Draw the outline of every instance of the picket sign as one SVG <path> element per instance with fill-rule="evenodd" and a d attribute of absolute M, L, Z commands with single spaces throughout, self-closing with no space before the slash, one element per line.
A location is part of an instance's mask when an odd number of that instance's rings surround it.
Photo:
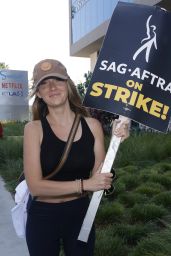
<path fill-rule="evenodd" d="M 88 209 L 81 228 L 78 238 L 78 240 L 85 242 L 87 242 L 97 211 L 102 197 L 103 195 L 104 190 L 102 190 L 93 193 L 92 198 L 89 205 Z M 101 173 L 107 173 L 111 171 L 114 160 L 121 141 L 121 137 L 118 137 L 114 135 L 112 135 L 107 153 L 101 170 Z M 129 124 L 129 120 L 128 118 L 123 116 L 119 116 L 120 123 L 113 122 L 113 131 L 118 128 L 124 123 Z"/>

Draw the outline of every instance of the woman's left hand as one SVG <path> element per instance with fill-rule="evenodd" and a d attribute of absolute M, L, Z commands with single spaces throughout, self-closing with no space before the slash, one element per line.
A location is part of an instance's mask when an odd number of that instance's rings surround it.
<path fill-rule="evenodd" d="M 118 137 L 122 137 L 121 142 L 122 142 L 129 137 L 130 133 L 130 121 L 128 118 L 128 120 L 123 122 L 120 124 L 118 124 L 122 121 L 120 120 L 116 120 L 114 121 L 115 123 L 113 127 L 113 134 Z"/>

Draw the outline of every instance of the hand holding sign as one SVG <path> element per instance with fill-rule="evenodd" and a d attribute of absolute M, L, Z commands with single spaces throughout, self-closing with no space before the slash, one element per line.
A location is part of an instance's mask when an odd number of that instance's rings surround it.
<path fill-rule="evenodd" d="M 101 172 L 103 164 L 101 164 L 97 171 L 94 173 L 92 177 L 87 180 L 84 180 L 84 187 L 85 191 L 92 191 L 92 192 L 106 189 L 110 189 L 112 181 L 113 174 L 108 172 L 108 173 Z"/>
<path fill-rule="evenodd" d="M 118 119 L 114 120 L 112 130 L 112 135 L 114 135 L 118 137 L 121 137 L 121 142 L 122 142 L 129 137 L 130 131 L 130 123 L 129 119 L 126 118 L 126 119 L 121 122 L 121 118 L 122 120 L 121 116 L 120 119 L 116 120 Z"/>

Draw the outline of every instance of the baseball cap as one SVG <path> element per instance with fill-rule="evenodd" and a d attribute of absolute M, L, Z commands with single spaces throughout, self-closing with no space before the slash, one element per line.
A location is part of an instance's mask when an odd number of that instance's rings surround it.
<path fill-rule="evenodd" d="M 60 61 L 52 59 L 45 59 L 36 64 L 33 71 L 33 83 L 35 88 L 45 79 L 49 77 L 53 77 L 60 78 L 66 80 L 69 78 L 67 71 L 65 67 Z"/>

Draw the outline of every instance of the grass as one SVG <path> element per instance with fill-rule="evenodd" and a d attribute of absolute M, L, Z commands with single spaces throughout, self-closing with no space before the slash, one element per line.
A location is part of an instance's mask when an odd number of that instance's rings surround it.
<path fill-rule="evenodd" d="M 114 226 L 113 227 L 113 234 L 118 236 L 122 238 L 127 245 L 132 246 L 137 245 L 139 241 L 143 238 L 147 236 L 150 230 L 149 226 L 147 225 L 141 226 L 143 225 L 137 224 L 133 225 L 129 224 L 119 224 Z"/>
<path fill-rule="evenodd" d="M 111 256 L 117 255 L 122 256 L 128 255 L 127 254 L 129 250 L 128 246 L 124 244 L 124 240 L 120 238 L 120 237 L 116 235 L 114 237 L 111 226 L 106 229 L 97 229 L 96 241 L 95 250 L 95 256 L 102 256 L 106 255 Z"/>
<path fill-rule="evenodd" d="M 100 207 L 99 211 L 98 211 L 96 220 L 97 224 L 102 224 L 102 225 L 106 224 L 110 222 L 111 223 L 117 221 L 118 221 L 123 218 L 122 217 L 124 213 L 124 206 L 118 202 L 106 202 L 108 203 L 104 204 L 101 206 Z"/>
<path fill-rule="evenodd" d="M 11 137 L 6 137 L 0 141 L 0 158 L 3 162 L 4 161 L 8 159 L 14 159 L 22 158 L 23 154 L 23 138 L 19 136 L 20 137 L 16 137 L 10 136 Z"/>
<path fill-rule="evenodd" d="M 131 210 L 131 222 L 135 223 L 136 222 L 140 222 L 145 223 L 150 221 L 155 220 L 162 217 L 167 215 L 168 213 L 168 212 L 163 206 L 154 204 L 155 203 L 146 203 L 144 204 L 135 204 Z"/>
<path fill-rule="evenodd" d="M 134 190 L 133 192 L 129 192 L 125 193 L 125 192 L 118 195 L 119 202 L 120 202 L 126 206 L 127 207 L 132 207 L 136 204 L 134 203 L 145 203 L 148 199 L 146 195 L 137 193 Z"/>
<path fill-rule="evenodd" d="M 17 183 L 19 175 L 23 170 L 23 138 L 22 134 L 23 134 L 24 123 L 18 122 L 13 122 L 4 124 L 3 125 L 4 134 L 3 139 L 0 139 L 0 174 L 3 178 L 5 180 L 6 186 L 9 191 L 13 193 Z"/>
<path fill-rule="evenodd" d="M 14 193 L 14 191 L 20 175 L 23 170 L 23 138 L 19 136 L 20 137 L 16 137 L 10 136 L 11 137 L 6 137 L 2 140 L 0 142 L 0 174 L 5 181 L 7 189 L 11 192 Z"/>
<path fill-rule="evenodd" d="M 171 208 L 171 191 L 164 191 L 166 192 L 162 192 L 154 196 L 152 201 L 156 204 L 159 205 L 161 205 L 167 208 Z"/>
<path fill-rule="evenodd" d="M 134 251 L 130 253 L 129 256 L 141 256 L 139 255 L 148 256 L 170 256 L 171 254 L 171 228 L 168 228 L 168 229 L 156 234 L 157 233 L 152 233 L 151 235 L 146 238 L 141 240 L 137 246 L 132 250 Z"/>
<path fill-rule="evenodd" d="M 23 162 L 22 158 L 18 158 L 19 159 L 8 159 L 4 162 L 6 163 L 1 164 L 0 169 L 0 174 L 3 178 L 5 180 L 6 186 L 9 191 L 13 193 L 14 191 L 20 175 L 23 170 Z"/>
<path fill-rule="evenodd" d="M 96 230 L 96 239 L 95 256 L 102 256 L 106 255 L 111 256 L 171 256 L 171 134 L 166 135 L 157 133 L 140 133 L 139 135 L 133 134 L 124 142 L 120 146 L 114 166 L 118 178 L 114 182 L 115 192 L 108 198 L 103 197 L 95 220 Z M 0 142 L 0 175 L 4 178 L 7 187 L 9 191 L 13 192 L 18 178 L 23 169 L 22 157 L 23 151 L 22 145 L 23 141 L 23 130 L 24 124 L 9 124 L 4 124 L 5 137 Z M 106 137 L 106 148 L 110 139 Z"/>
<path fill-rule="evenodd" d="M 166 242 L 166 250 L 163 245 L 165 239 L 168 239 L 165 234 L 171 235 L 169 227 L 169 223 L 171 223 L 171 185 L 170 181 L 171 177 L 171 134 L 164 135 L 162 134 L 149 134 L 143 133 L 138 136 L 134 135 L 132 136 L 120 146 L 114 166 L 117 174 L 117 179 L 114 183 L 115 188 L 115 192 L 109 199 L 103 198 L 96 219 L 96 224 L 98 228 L 97 245 L 97 255 L 106 255 L 103 242 L 111 243 L 111 236 L 114 242 L 116 238 L 120 243 L 113 248 L 111 244 L 107 250 L 108 255 L 142 256 L 171 256 L 170 244 Z M 121 206 L 122 211 L 114 216 L 114 205 Z M 161 243 L 161 238 L 158 234 L 163 234 Z M 116 254 L 115 248 L 118 248 Z M 157 251 L 154 246 L 159 249 Z M 148 240 L 148 247 L 146 245 Z"/>
<path fill-rule="evenodd" d="M 134 173 L 130 174 L 129 173 L 126 175 L 121 177 L 120 181 L 124 183 L 125 185 L 126 190 L 128 191 L 133 189 L 139 185 L 140 184 L 140 180 L 138 175 L 132 174 Z"/>
<path fill-rule="evenodd" d="M 167 189 L 171 188 L 171 175 L 169 178 L 168 175 L 163 174 L 159 174 L 159 172 L 157 175 L 153 174 L 150 176 L 149 175 L 149 180 L 153 182 L 156 182 L 160 184 L 166 188 L 169 188 Z"/>
<path fill-rule="evenodd" d="M 164 191 L 164 187 L 161 184 L 153 182 L 145 182 L 145 183 L 137 187 L 135 191 L 141 194 L 144 194 L 149 197 L 153 197 L 152 196 L 161 192 Z"/>
<path fill-rule="evenodd" d="M 115 161 L 115 166 L 118 167 L 126 166 L 131 164 L 135 165 L 135 162 L 141 161 L 140 162 L 149 160 L 153 162 L 158 162 L 169 157 L 170 157 L 171 147 L 171 134 L 165 135 L 166 134 L 147 133 L 143 132 L 138 135 L 134 134 L 123 143 L 121 145 Z"/>

